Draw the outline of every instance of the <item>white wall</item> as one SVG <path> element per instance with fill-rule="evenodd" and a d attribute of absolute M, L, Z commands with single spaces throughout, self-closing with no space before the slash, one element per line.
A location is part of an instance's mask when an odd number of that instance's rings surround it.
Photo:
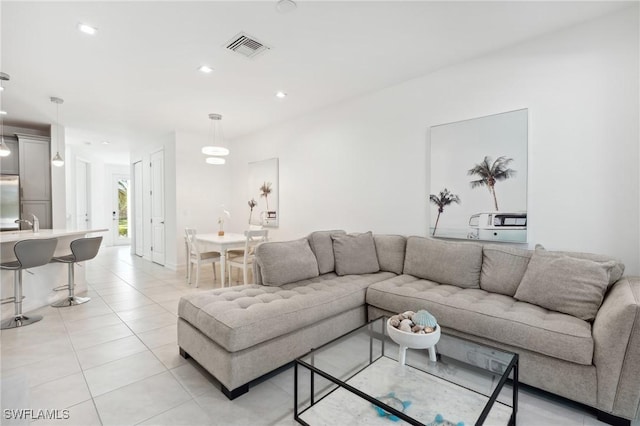
<path fill-rule="evenodd" d="M 229 205 L 230 199 L 230 183 L 234 186 L 230 179 L 231 174 L 228 165 L 218 166 L 205 163 L 206 156 L 201 153 L 201 148 L 207 144 L 207 136 L 183 132 L 176 132 L 176 158 L 175 162 L 176 172 L 176 237 L 177 265 L 185 265 L 184 242 L 183 236 L 185 227 L 195 228 L 199 233 L 218 232 L 217 220 L 221 212 L 221 205 Z"/>
<path fill-rule="evenodd" d="M 339 228 L 354 231 L 426 235 L 433 208 L 428 203 L 429 126 L 524 108 L 529 108 L 529 246 L 540 243 L 549 249 L 565 249 L 609 254 L 623 259 L 630 274 L 640 273 L 639 88 L 638 4 L 621 12 L 418 78 L 265 130 L 240 139 L 232 145 L 232 202 L 233 226 L 240 230 L 247 212 L 247 162 L 280 157 L 280 228 L 271 233 L 276 240 L 302 236 L 313 230 Z"/>

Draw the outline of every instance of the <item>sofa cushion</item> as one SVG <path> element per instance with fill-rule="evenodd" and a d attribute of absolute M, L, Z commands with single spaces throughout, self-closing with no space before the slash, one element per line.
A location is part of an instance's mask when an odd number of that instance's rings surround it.
<path fill-rule="evenodd" d="M 279 286 L 285 284 L 319 276 L 318 266 L 316 258 L 311 250 L 307 239 L 300 239 L 298 240 L 283 242 L 268 242 L 258 245 L 255 252 L 256 260 L 259 264 L 262 280 L 262 284 L 268 286 Z"/>
<path fill-rule="evenodd" d="M 330 235 L 343 234 L 347 233 L 343 230 L 329 230 L 327 231 L 319 231 L 313 232 L 307 237 L 311 248 L 317 259 L 319 273 L 323 274 L 335 271 L 335 266 L 333 246 L 333 242 Z"/>
<path fill-rule="evenodd" d="M 543 250 L 550 256 L 562 257 L 563 256 L 568 256 L 573 258 L 584 259 L 602 263 L 606 263 L 612 261 L 615 263 L 614 267 L 611 269 L 609 277 L 608 286 L 610 287 L 622 277 L 626 266 L 619 260 L 605 255 L 579 252 L 559 251 L 546 251 L 542 245 L 538 244 L 534 247 L 536 251 Z"/>
<path fill-rule="evenodd" d="M 284 285 L 280 287 L 270 287 L 258 285 L 245 285 L 188 294 L 180 298 L 177 315 L 195 327 L 212 340 L 230 352 L 236 352 L 305 327 L 364 305 L 366 289 L 373 283 L 390 278 L 394 275 L 387 271 L 374 274 L 362 275 L 352 275 L 339 277 L 334 273 L 325 274 L 314 278 Z"/>
<path fill-rule="evenodd" d="M 403 273 L 445 284 L 449 284 L 467 288 L 479 288 L 480 276 L 482 261 L 482 246 L 476 243 L 443 241 L 421 237 L 413 236 L 408 238 Z"/>
<path fill-rule="evenodd" d="M 335 259 L 335 270 L 337 275 L 365 274 L 378 272 L 380 270 L 373 236 L 371 232 L 357 234 L 331 235 Z"/>
<path fill-rule="evenodd" d="M 529 350 L 560 359 L 585 365 L 591 365 L 594 347 L 590 323 L 567 314 L 551 311 L 541 307 L 517 300 L 510 296 L 492 293 L 479 289 L 464 289 L 456 286 L 444 285 L 407 275 L 402 275 L 374 284 L 367 291 L 367 304 L 391 312 L 402 312 L 408 310 L 427 309 L 434 315 L 442 327 L 449 328 L 509 345 Z"/>
<path fill-rule="evenodd" d="M 600 262 L 566 256 L 558 256 L 537 248 L 530 261 L 524 276 L 515 294 L 516 299 L 527 302 L 552 310 L 569 314 L 584 320 L 593 320 L 603 300 L 609 282 L 611 270 L 617 265 L 614 261 Z"/>
<path fill-rule="evenodd" d="M 406 245 L 406 237 L 399 235 L 374 235 L 375 246 L 380 270 L 401 274 L 403 270 L 404 264 Z"/>
<path fill-rule="evenodd" d="M 525 273 L 533 251 L 518 248 L 499 245 L 488 244 L 483 246 L 483 260 L 480 279 L 480 288 L 490 292 L 512 296 L 514 295 Z"/>

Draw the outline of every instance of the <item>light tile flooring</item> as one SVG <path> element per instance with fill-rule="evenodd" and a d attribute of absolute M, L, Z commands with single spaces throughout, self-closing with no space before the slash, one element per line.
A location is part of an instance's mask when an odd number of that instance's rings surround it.
<path fill-rule="evenodd" d="M 41 322 L 23 328 L 1 331 L 1 425 L 28 424 L 28 420 L 12 419 L 7 410 L 26 409 L 69 410 L 67 419 L 55 421 L 36 419 L 35 425 L 58 424 L 84 426 L 95 425 L 293 425 L 293 368 L 288 369 L 251 388 L 250 392 L 231 402 L 219 390 L 216 381 L 191 360 L 186 361 L 179 356 L 176 341 L 176 317 L 178 300 L 183 294 L 219 287 L 219 280 L 214 285 L 212 269 L 202 266 L 200 288 L 196 289 L 186 284 L 183 271 L 174 272 L 131 255 L 128 247 L 102 248 L 97 258 L 85 264 L 91 302 L 79 306 L 59 309 L 48 307 L 37 310 L 45 317 Z M 518 425 L 596 425 L 602 424 L 580 406 L 526 388 L 520 393 Z"/>

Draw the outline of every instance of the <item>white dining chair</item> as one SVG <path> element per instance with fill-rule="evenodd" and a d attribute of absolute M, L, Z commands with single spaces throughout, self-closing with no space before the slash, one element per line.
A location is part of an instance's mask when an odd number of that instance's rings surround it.
<path fill-rule="evenodd" d="M 195 287 L 197 288 L 199 284 L 200 267 L 204 264 L 211 264 L 213 269 L 214 282 L 216 278 L 215 262 L 220 262 L 221 258 L 220 253 L 216 252 L 201 252 L 197 243 L 196 236 L 196 230 L 192 228 L 185 228 L 185 238 L 187 246 L 188 257 L 187 262 L 188 262 L 187 269 L 187 281 L 190 285 L 192 279 L 194 265 L 196 269 Z"/>
<path fill-rule="evenodd" d="M 248 270 L 252 265 L 255 257 L 254 255 L 255 247 L 261 243 L 268 240 L 268 230 L 264 229 L 256 229 L 254 230 L 249 230 L 245 231 L 246 240 L 245 243 L 244 252 L 240 255 L 235 257 L 231 256 L 227 259 L 229 282 L 231 282 L 231 277 L 232 267 L 243 269 L 243 283 L 248 284 Z"/>

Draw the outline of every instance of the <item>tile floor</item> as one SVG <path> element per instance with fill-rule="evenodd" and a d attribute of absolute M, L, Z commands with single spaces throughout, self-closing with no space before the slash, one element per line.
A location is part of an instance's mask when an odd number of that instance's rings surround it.
<path fill-rule="evenodd" d="M 191 360 L 186 361 L 179 356 L 176 341 L 176 317 L 178 300 L 183 294 L 219 287 L 219 281 L 214 283 L 211 269 L 203 266 L 199 290 L 185 284 L 184 271 L 174 272 L 131 255 L 128 247 L 104 247 L 97 258 L 85 264 L 91 302 L 75 307 L 58 309 L 46 307 L 37 311 L 45 317 L 41 322 L 20 329 L 4 330 L 1 334 L 1 425 L 26 425 L 30 420 L 12 419 L 7 410 L 24 408 L 58 410 L 58 417 L 65 417 L 63 410 L 68 410 L 68 418 L 56 421 L 35 420 L 37 426 L 53 423 L 68 425 L 293 425 L 293 368 L 288 369 L 251 388 L 249 393 L 231 402 L 218 390 L 216 381 Z M 602 425 L 582 407 L 526 388 L 520 393 L 518 425 Z"/>

